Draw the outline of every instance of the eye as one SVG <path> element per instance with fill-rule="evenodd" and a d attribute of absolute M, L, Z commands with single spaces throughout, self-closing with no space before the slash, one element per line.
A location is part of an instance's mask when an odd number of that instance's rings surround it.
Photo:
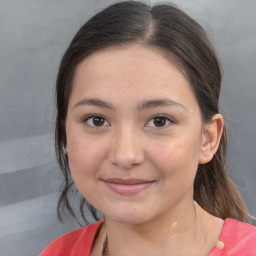
<path fill-rule="evenodd" d="M 108 126 L 110 125 L 108 121 L 103 117 L 99 115 L 91 115 L 89 116 L 88 116 L 83 119 L 83 123 L 85 123 L 90 126 L 93 127 L 103 127 Z"/>
<path fill-rule="evenodd" d="M 173 122 L 170 117 L 163 115 L 157 115 L 153 117 L 147 122 L 146 126 L 152 127 L 161 128 L 169 126 Z"/>

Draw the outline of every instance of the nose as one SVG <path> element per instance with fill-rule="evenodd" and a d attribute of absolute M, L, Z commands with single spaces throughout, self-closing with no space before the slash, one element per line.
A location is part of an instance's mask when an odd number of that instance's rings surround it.
<path fill-rule="evenodd" d="M 111 149 L 109 153 L 109 159 L 112 164 L 117 165 L 122 168 L 125 169 L 129 169 L 142 163 L 144 160 L 143 141 L 142 134 L 134 129 L 125 127 L 126 128 L 121 128 L 117 130 L 113 133 L 113 137 L 111 143 Z"/>

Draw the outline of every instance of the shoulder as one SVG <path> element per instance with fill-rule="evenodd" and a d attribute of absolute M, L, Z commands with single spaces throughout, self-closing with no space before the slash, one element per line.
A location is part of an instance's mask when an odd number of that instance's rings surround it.
<path fill-rule="evenodd" d="M 40 255 L 41 256 L 62 256 L 69 255 L 67 256 L 77 255 L 81 255 L 81 252 L 84 256 L 89 255 L 96 235 L 97 231 L 102 224 L 103 222 L 101 221 L 99 222 L 95 223 L 87 226 L 70 232 L 58 238 L 51 243 L 50 244 Z"/>
<path fill-rule="evenodd" d="M 227 252 L 228 253 L 232 252 L 232 255 L 238 255 L 249 256 L 256 255 L 256 227 L 250 224 L 241 222 L 233 219 L 226 219 L 224 223 L 223 229 L 220 238 L 220 240 L 224 242 L 225 246 L 223 252 Z"/>

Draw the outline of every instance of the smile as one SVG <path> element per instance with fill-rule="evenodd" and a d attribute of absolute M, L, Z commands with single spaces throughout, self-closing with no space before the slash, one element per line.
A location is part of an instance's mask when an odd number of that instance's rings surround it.
<path fill-rule="evenodd" d="M 154 182 L 155 181 L 150 181 L 135 179 L 130 179 L 126 180 L 117 178 L 113 178 L 109 179 L 106 179 L 102 181 L 114 192 L 121 195 L 133 195 L 143 191 L 144 190 L 150 187 Z"/>

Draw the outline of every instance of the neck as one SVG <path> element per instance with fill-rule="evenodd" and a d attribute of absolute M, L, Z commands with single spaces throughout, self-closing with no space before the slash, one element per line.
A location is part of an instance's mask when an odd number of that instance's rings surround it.
<path fill-rule="evenodd" d="M 143 255 L 153 256 L 160 255 L 200 255 L 201 251 L 206 256 L 210 250 L 214 246 L 214 242 L 210 245 L 207 241 L 209 230 L 206 226 L 208 215 L 196 204 L 192 203 L 189 207 L 186 204 L 186 211 L 179 209 L 172 214 L 166 214 L 149 222 L 141 224 L 129 224 L 119 223 L 106 218 L 103 232 L 108 234 L 108 255 L 113 256 L 120 255 L 125 256 L 132 255 L 136 256 Z M 219 232 L 216 239 L 214 236 L 214 241 L 219 237 Z M 204 246 L 208 247 L 203 250 Z"/>

